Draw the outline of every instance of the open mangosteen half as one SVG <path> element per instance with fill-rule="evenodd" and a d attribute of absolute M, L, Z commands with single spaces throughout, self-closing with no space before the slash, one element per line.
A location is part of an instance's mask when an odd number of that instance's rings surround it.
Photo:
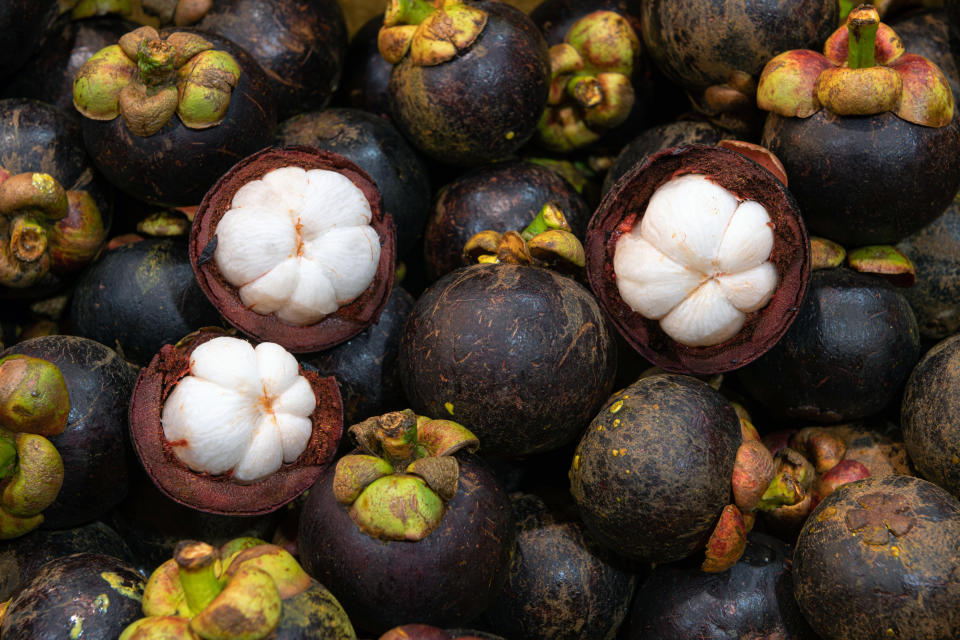
<path fill-rule="evenodd" d="M 140 373 L 130 405 L 130 426 L 134 447 L 148 475 L 162 492 L 180 504 L 205 512 L 226 515 L 255 515 L 274 511 L 305 491 L 334 457 L 342 431 L 342 405 L 336 381 L 301 366 L 292 355 L 275 343 L 262 343 L 257 346 L 212 330 L 192 334 L 176 345 L 166 345 Z"/>
<path fill-rule="evenodd" d="M 205 196 L 195 216 L 190 236 L 189 257 L 201 289 L 232 326 L 258 340 L 274 342 L 295 353 L 320 351 L 350 339 L 375 321 L 388 300 L 394 279 L 396 235 L 391 215 L 382 210 L 380 193 L 372 179 L 344 156 L 304 146 L 265 149 L 244 159 L 227 172 Z"/>
<path fill-rule="evenodd" d="M 644 357 L 667 371 L 706 374 L 728 371 L 743 366 L 771 348 L 793 322 L 809 276 L 809 241 L 799 210 L 785 186 L 764 167 L 733 151 L 712 146 L 692 145 L 665 150 L 629 172 L 608 193 L 589 224 L 585 246 L 588 279 L 593 290 L 623 336 Z"/>

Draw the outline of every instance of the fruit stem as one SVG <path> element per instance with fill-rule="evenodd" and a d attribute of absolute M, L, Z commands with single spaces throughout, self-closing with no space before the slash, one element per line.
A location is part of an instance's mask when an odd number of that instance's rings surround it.
<path fill-rule="evenodd" d="M 13 222 L 10 239 L 10 251 L 19 260 L 25 262 L 34 262 L 43 256 L 47 248 L 47 236 L 44 226 L 31 217 L 26 215 L 17 217 Z"/>
<path fill-rule="evenodd" d="M 0 439 L 0 479 L 5 479 L 13 475 L 17 467 L 18 456 L 15 442 L 7 436 L 2 436 Z"/>
<path fill-rule="evenodd" d="M 210 545 L 202 542 L 188 540 L 180 542 L 174 552 L 174 556 L 179 568 L 179 578 L 186 598 L 187 604 L 193 614 L 197 614 L 205 609 L 216 597 L 222 591 L 223 587 L 215 574 L 216 549 Z"/>
<path fill-rule="evenodd" d="M 422 23 L 435 9 L 434 3 L 428 0 L 390 0 L 386 9 L 384 20 L 384 25 L 388 27 L 399 25 L 416 25 Z"/>
<path fill-rule="evenodd" d="M 524 240 L 528 241 L 537 235 L 551 229 L 570 230 L 569 224 L 567 222 L 564 215 L 558 205 L 552 202 L 544 204 L 534 220 L 520 233 Z"/>
<path fill-rule="evenodd" d="M 401 473 L 416 456 L 417 436 L 417 420 L 414 415 L 402 412 L 392 412 L 381 417 L 379 424 L 379 435 L 383 453 L 388 462 Z"/>
<path fill-rule="evenodd" d="M 879 24 L 879 16 L 874 6 L 862 4 L 850 12 L 847 22 L 847 26 L 849 34 L 848 55 L 847 66 L 852 69 L 868 68 L 876 65 L 874 53 L 875 42 Z"/>
<path fill-rule="evenodd" d="M 160 87 L 170 85 L 174 79 L 175 71 L 176 52 L 174 46 L 162 39 L 150 40 L 145 38 L 139 45 L 137 62 L 141 80 L 146 87 Z"/>

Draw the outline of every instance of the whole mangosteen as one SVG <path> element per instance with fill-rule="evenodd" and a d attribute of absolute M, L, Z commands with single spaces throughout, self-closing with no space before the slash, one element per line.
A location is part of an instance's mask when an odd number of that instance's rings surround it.
<path fill-rule="evenodd" d="M 870 478 L 842 486 L 822 502 L 807 520 L 796 544 L 793 557 L 794 593 L 798 604 L 814 630 L 823 638 L 860 640 L 888 637 L 910 640 L 948 640 L 960 634 L 960 560 L 960 503 L 945 490 L 927 481 L 910 476 L 894 475 L 883 478 Z"/>
<path fill-rule="evenodd" d="M 398 127 L 417 148 L 440 162 L 472 166 L 506 158 L 525 144 L 533 134 L 546 103 L 550 79 L 550 63 L 545 41 L 537 28 L 523 12 L 504 3 L 481 0 L 474 2 L 447 0 L 441 2 L 390 0 L 378 41 L 382 57 L 395 65 L 390 82 L 391 114 Z"/>
<path fill-rule="evenodd" d="M 686 558 L 704 546 L 726 507 L 731 504 L 731 482 L 736 456 L 742 441 L 740 422 L 732 405 L 724 396 L 696 378 L 673 374 L 647 376 L 612 396 L 589 425 L 576 450 L 570 469 L 570 489 L 588 531 L 597 542 L 621 555 L 642 562 L 669 562 Z"/>
<path fill-rule="evenodd" d="M 574 280 L 543 268 L 516 264 L 478 264 L 453 271 L 436 282 L 418 299 L 404 327 L 399 356 L 401 382 L 413 409 L 422 413 L 456 419 L 478 435 L 488 456 L 516 457 L 557 448 L 574 440 L 611 392 L 616 368 L 615 344 L 608 322 L 591 294 Z"/>
<path fill-rule="evenodd" d="M 877 414 L 899 397 L 903 385 L 920 356 L 919 334 L 915 317 L 903 295 L 894 287 L 876 276 L 842 268 L 814 270 L 807 294 L 800 305 L 797 319 L 779 342 L 762 357 L 738 372 L 738 379 L 747 393 L 775 416 L 823 424 L 863 418 Z"/>
<path fill-rule="evenodd" d="M 97 166 L 114 185 L 132 196 L 157 205 L 196 205 L 216 180 L 241 158 L 270 145 L 276 123 L 276 109 L 271 87 L 261 67 L 241 48 L 221 36 L 190 30 L 156 32 L 152 27 L 141 27 L 121 37 L 118 43 L 96 52 L 74 76 L 73 103 L 83 117 L 84 144 Z"/>
<path fill-rule="evenodd" d="M 717 147 L 696 145 L 663 150 L 627 173 L 605 197 L 589 224 L 585 246 L 587 274 L 590 286 L 626 341 L 652 363 L 668 371 L 710 374 L 740 368 L 773 347 L 794 321 L 809 276 L 809 243 L 801 215 L 785 185 L 764 167 L 737 152 Z"/>
<path fill-rule="evenodd" d="M 302 511 L 298 538 L 300 559 L 306 571 L 335 593 L 356 626 L 379 634 L 406 619 L 442 626 L 467 623 L 484 612 L 504 582 L 517 535 L 509 500 L 491 470 L 480 459 L 467 453 L 478 448 L 476 436 L 455 422 L 426 418 L 408 410 L 371 418 L 350 428 L 350 434 L 360 449 L 344 457 L 312 486 Z"/>
<path fill-rule="evenodd" d="M 396 235 L 390 214 L 382 211 L 380 195 L 373 180 L 351 161 L 341 155 L 311 147 L 268 148 L 239 162 L 212 187 L 197 210 L 190 236 L 190 259 L 201 288 L 225 319 L 240 331 L 259 340 L 273 341 L 296 353 L 320 351 L 350 339 L 375 321 L 386 302 L 393 284 Z"/>
<path fill-rule="evenodd" d="M 130 404 L 130 428 L 134 447 L 148 475 L 165 495 L 185 506 L 219 515 L 254 515 L 271 512 L 293 500 L 316 480 L 335 454 L 342 431 L 342 405 L 335 381 L 305 368 L 282 346 L 267 342 L 256 345 L 215 331 L 201 331 L 174 345 L 166 345 L 140 373 Z"/>

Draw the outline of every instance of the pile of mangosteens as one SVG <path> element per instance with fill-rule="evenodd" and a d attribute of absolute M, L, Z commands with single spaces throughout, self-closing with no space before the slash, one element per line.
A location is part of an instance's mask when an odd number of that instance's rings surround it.
<path fill-rule="evenodd" d="M 7 0 L 0 10 L 0 174 L 0 640 L 691 640 L 960 639 L 960 99 L 960 0 L 753 0 Z"/>

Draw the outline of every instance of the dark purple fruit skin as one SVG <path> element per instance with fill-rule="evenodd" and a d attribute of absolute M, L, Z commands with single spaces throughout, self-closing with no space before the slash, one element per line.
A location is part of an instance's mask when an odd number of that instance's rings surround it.
<path fill-rule="evenodd" d="M 5 35 L 0 42 L 0 81 L 12 74 L 26 62 L 41 44 L 48 31 L 52 26 L 59 12 L 58 0 L 6 0 L 0 4 L 0 31 Z"/>
<path fill-rule="evenodd" d="M 503 233 L 508 230 L 521 231 L 533 220 L 544 205 L 551 202 L 558 204 L 575 234 L 582 241 L 592 213 L 581 195 L 564 179 L 550 169 L 525 161 L 512 161 L 475 169 L 463 175 L 441 189 L 438 194 L 424 233 L 424 257 L 428 279 L 432 281 L 457 268 L 467 265 L 462 256 L 463 247 L 474 234 L 490 229 Z"/>
<path fill-rule="evenodd" d="M 3 97 L 16 97 L 36 99 L 52 104 L 62 113 L 79 122 L 82 118 L 73 105 L 73 79 L 80 67 L 95 53 L 103 48 L 117 43 L 120 37 L 138 27 L 135 23 L 114 17 L 79 20 L 69 20 L 65 14 L 59 20 L 66 23 L 52 36 L 45 43 L 8 82 L 2 92 Z"/>
<path fill-rule="evenodd" d="M 188 129 L 176 115 L 156 134 L 146 137 L 134 135 L 127 127 L 121 116 L 109 121 L 83 120 L 83 138 L 89 155 L 112 184 L 132 196 L 150 203 L 174 206 L 198 205 L 207 190 L 231 167 L 245 157 L 270 145 L 277 122 L 275 98 L 268 77 L 252 57 L 235 44 L 222 37 L 192 29 L 180 28 L 160 32 L 164 36 L 175 31 L 196 32 L 212 43 L 216 49 L 226 51 L 236 59 L 242 70 L 238 84 L 232 91 L 230 104 L 224 121 L 213 127 L 202 129 Z"/>
<path fill-rule="evenodd" d="M 270 636 L 271 640 L 318 640 L 353 639 L 352 625 L 335 596 L 321 584 L 314 582 L 309 588 L 294 596 L 284 599 L 277 628 Z"/>
<path fill-rule="evenodd" d="M 924 355 L 911 374 L 908 380 L 901 407 L 901 425 L 904 441 L 911 458 L 922 476 L 947 490 L 956 497 L 960 495 L 960 465 L 955 461 L 960 455 L 960 404 L 957 400 L 957 391 L 960 387 L 960 336 L 955 335 L 942 341 Z"/>
<path fill-rule="evenodd" d="M 466 624 L 483 613 L 505 580 L 516 537 L 515 525 L 509 500 L 490 469 L 476 456 L 458 456 L 460 472 L 457 495 L 450 502 L 439 527 L 419 542 L 377 540 L 360 531 L 349 516 L 347 507 L 335 501 L 332 489 L 335 466 L 330 467 L 310 490 L 302 512 L 298 537 L 300 562 L 306 571 L 334 593 L 356 626 L 377 633 L 412 620 L 439 626 Z"/>
<path fill-rule="evenodd" d="M 328 104 L 339 83 L 348 41 L 345 19 L 338 0 L 222 0 L 215 2 L 197 28 L 227 38 L 247 51 L 262 67 L 268 76 L 277 100 L 278 117 L 282 119 L 312 109 L 321 109 Z"/>
<path fill-rule="evenodd" d="M 98 521 L 75 528 L 55 531 L 38 529 L 18 538 L 0 543 L 0 600 L 6 600 L 19 592 L 44 564 L 61 557 L 83 552 L 104 554 L 130 562 L 134 560 L 129 548 L 119 534 L 102 522 Z"/>
<path fill-rule="evenodd" d="M 387 119 L 390 119 L 390 107 L 389 86 L 393 65 L 386 61 L 379 52 L 377 43 L 379 31 L 383 25 L 383 13 L 370 19 L 353 36 L 348 47 L 342 80 L 338 92 L 334 97 L 335 104 L 357 108 Z"/>
<path fill-rule="evenodd" d="M 432 192 L 427 168 L 417 154 L 389 121 L 359 109 L 345 108 L 333 108 L 318 112 L 311 112 L 295 116 L 281 123 L 277 132 L 276 142 L 277 146 L 307 145 L 341 154 L 354 162 L 374 180 L 381 194 L 385 211 L 392 215 L 397 230 L 398 254 L 401 258 L 409 253 L 421 236 L 430 211 Z"/>
<path fill-rule="evenodd" d="M 921 337 L 925 340 L 936 342 L 954 334 L 960 329 L 960 203 L 954 201 L 941 216 L 928 225 L 899 242 L 896 247 L 909 257 L 916 270 L 916 283 L 912 286 L 902 290 L 916 316 Z"/>
<path fill-rule="evenodd" d="M 723 508 L 731 502 L 731 478 L 736 452 L 742 440 L 739 421 L 731 404 L 723 396 L 696 378 L 674 374 L 648 376 L 613 395 L 591 422 L 577 448 L 570 471 L 571 491 L 586 527 L 597 542 L 621 555 L 642 562 L 669 562 L 685 558 L 704 546 Z"/>
<path fill-rule="evenodd" d="M 840 268 L 813 271 L 804 300 L 794 322 L 778 343 L 768 352 L 738 372 L 738 378 L 746 392 L 775 416 L 821 424 L 856 420 L 877 414 L 900 397 L 903 385 L 920 356 L 919 331 L 914 315 L 903 295 L 891 285 L 875 276 Z"/>
<path fill-rule="evenodd" d="M 130 623 L 142 616 L 141 601 L 145 580 L 127 561 L 96 553 L 79 553 L 55 560 L 45 565 L 13 600 L 7 609 L 0 628 L 0 635 L 6 640 L 24 640 L 81 638 L 117 638 Z"/>
<path fill-rule="evenodd" d="M 890 113 L 861 117 L 836 116 L 824 108 L 809 118 L 787 118 L 774 114 L 768 115 L 761 142 L 782 161 L 790 181 L 790 189 L 798 201 L 810 234 L 827 237 L 848 247 L 896 242 L 927 224 L 943 213 L 960 187 L 960 120 L 956 116 L 948 126 L 936 128 L 909 123 Z"/>
<path fill-rule="evenodd" d="M 605 640 L 614 634 L 626 615 L 636 583 L 636 577 L 622 560 L 618 560 L 589 540 L 581 523 L 575 520 L 564 521 L 553 516 L 541 498 L 531 494 L 514 494 L 511 498 L 518 524 L 517 547 L 506 584 L 485 614 L 490 629 L 511 640 Z"/>
<path fill-rule="evenodd" d="M 602 191 L 604 195 L 611 189 L 618 180 L 635 166 L 643 164 L 653 155 L 668 148 L 697 144 L 715 145 L 721 140 L 731 137 L 729 133 L 707 122 L 695 121 L 690 120 L 669 123 L 649 128 L 622 148 L 605 175 Z"/>
<path fill-rule="evenodd" d="M 944 9 L 919 9 L 899 16 L 888 22 L 902 41 L 905 51 L 925 57 L 935 63 L 947 77 L 955 99 L 960 93 L 960 72 L 951 50 L 947 15 Z"/>
<path fill-rule="evenodd" d="M 623 640 L 723 640 L 746 638 L 764 638 L 790 640 L 818 640 L 803 617 L 793 597 L 793 583 L 791 571 L 792 547 L 774 537 L 754 532 L 749 535 L 744 555 L 730 570 L 716 574 L 708 574 L 693 566 L 688 567 L 675 564 L 658 565 L 641 585 L 635 596 Z"/>
<path fill-rule="evenodd" d="M 414 298 L 399 286 L 394 286 L 386 305 L 381 313 L 377 322 L 352 339 L 340 345 L 319 353 L 300 355 L 300 361 L 312 365 L 324 376 L 334 376 L 339 386 L 343 402 L 345 424 L 354 424 L 370 417 L 405 408 L 407 404 L 399 378 L 398 359 L 400 339 L 404 324 L 414 304 Z"/>
<path fill-rule="evenodd" d="M 465 166 L 475 166 L 508 157 L 530 139 L 545 106 L 549 84 L 550 66 L 546 43 L 531 20 L 519 10 L 506 4 L 489 0 L 470 3 L 488 14 L 486 25 L 478 38 L 465 52 L 448 62 L 433 66 L 415 66 L 408 55 L 394 67 L 390 82 L 391 112 L 398 127 L 417 148 L 438 161 Z"/>
<path fill-rule="evenodd" d="M 420 415 L 457 420 L 477 435 L 485 456 L 517 457 L 558 448 L 574 440 L 610 394 L 616 367 L 616 351 L 611 327 L 592 294 L 573 280 L 543 268 L 505 264 L 487 264 L 461 268 L 440 279 L 418 299 L 404 327 L 399 356 L 401 381 L 412 408 Z"/>
<path fill-rule="evenodd" d="M 52 505 L 45 510 L 43 527 L 53 529 L 69 528 L 98 519 L 123 500 L 129 488 L 128 459 L 130 448 L 127 424 L 127 411 L 136 374 L 115 351 L 95 341 L 75 336 L 54 335 L 36 338 L 21 342 L 0 353 L 0 358 L 15 353 L 46 359 L 59 367 L 66 382 L 71 405 L 66 428 L 61 434 L 50 439 L 60 454 L 64 464 L 64 481 L 60 493 Z"/>
<path fill-rule="evenodd" d="M 951 640 L 960 636 L 960 543 L 960 503 L 945 490 L 925 480 L 909 476 L 893 475 L 882 478 L 870 478 L 841 486 L 812 512 L 798 538 L 793 555 L 794 595 L 811 626 L 821 637 L 865 640 L 890 636 L 910 640 Z M 860 502 L 869 496 L 887 498 L 888 502 L 872 509 Z M 854 531 L 863 521 L 867 525 Z"/>
<path fill-rule="evenodd" d="M 187 254 L 187 244 L 185 238 L 148 238 L 106 252 L 84 272 L 74 288 L 69 314 L 71 333 L 114 346 L 129 362 L 141 366 L 147 365 L 164 344 L 174 343 L 189 333 L 205 326 L 215 326 L 221 323 L 220 316 L 197 285 Z"/>

